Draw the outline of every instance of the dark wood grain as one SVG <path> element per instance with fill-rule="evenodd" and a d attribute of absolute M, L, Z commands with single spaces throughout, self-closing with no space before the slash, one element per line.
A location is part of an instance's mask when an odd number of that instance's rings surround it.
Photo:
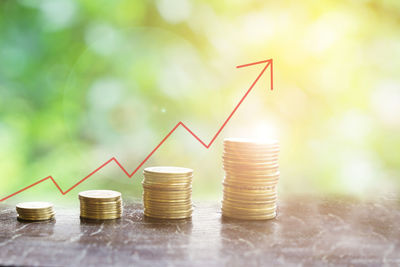
<path fill-rule="evenodd" d="M 17 221 L 14 207 L 0 206 L 0 265 L 74 266 L 79 265 L 163 266 L 167 265 L 182 266 L 252 266 L 279 265 L 283 266 L 298 265 L 379 265 L 400 266 L 400 206 L 396 200 L 383 200 L 378 203 L 339 199 L 306 198 L 302 197 L 280 202 L 277 219 L 262 222 L 242 221 L 221 218 L 220 207 L 217 203 L 204 203 L 196 204 L 193 219 L 178 221 L 155 220 L 143 217 L 141 204 L 131 202 L 125 205 L 123 218 L 114 221 L 96 222 L 79 220 L 79 208 L 71 209 L 56 207 L 56 221 L 31 223 Z"/>

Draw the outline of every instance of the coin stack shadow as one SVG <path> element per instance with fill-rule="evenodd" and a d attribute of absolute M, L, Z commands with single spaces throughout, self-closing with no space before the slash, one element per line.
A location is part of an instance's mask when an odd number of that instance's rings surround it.
<path fill-rule="evenodd" d="M 88 191 L 84 191 L 79 193 L 80 206 L 80 217 L 86 219 L 100 220 L 115 219 L 122 217 L 122 202 L 121 193 L 116 191 L 108 190 L 90 190 Z"/>
<path fill-rule="evenodd" d="M 275 140 L 261 141 L 236 138 L 229 138 L 224 140 L 224 145 L 223 164 L 225 172 L 225 177 L 223 183 L 222 215 L 225 217 L 250 220 L 263 220 L 275 218 L 276 214 L 277 191 L 276 189 L 280 173 L 278 163 L 278 157 L 280 149 L 279 142 Z"/>
<path fill-rule="evenodd" d="M 36 221 L 49 220 L 54 218 L 55 214 L 54 210 L 53 209 L 53 204 L 46 202 L 26 202 L 24 203 L 20 203 L 16 205 L 16 210 L 18 214 L 18 219 L 30 221 Z"/>
<path fill-rule="evenodd" d="M 193 169 L 178 167 L 150 167 L 143 170 L 144 180 L 142 181 L 143 189 L 144 215 L 149 217 L 163 219 L 182 219 L 191 217 L 193 209 L 191 196 L 192 190 Z"/>

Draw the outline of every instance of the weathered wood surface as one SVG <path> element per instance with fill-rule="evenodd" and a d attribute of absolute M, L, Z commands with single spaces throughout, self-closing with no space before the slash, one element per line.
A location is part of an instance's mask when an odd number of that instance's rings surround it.
<path fill-rule="evenodd" d="M 192 220 L 170 221 L 143 218 L 142 204 L 134 203 L 126 204 L 123 219 L 105 222 L 90 222 L 79 220 L 79 208 L 71 209 L 56 207 L 56 220 L 49 222 L 28 223 L 17 221 L 14 207 L 0 206 L 0 265 L 76 266 L 80 265 L 163 266 L 167 265 L 182 266 L 246 266 L 337 265 L 379 265 L 400 266 L 400 203 L 395 200 L 386 200 L 375 204 L 341 199 L 298 198 L 279 202 L 279 214 L 275 220 L 258 222 L 233 220 L 221 218 L 220 205 L 213 203 L 197 203 Z"/>

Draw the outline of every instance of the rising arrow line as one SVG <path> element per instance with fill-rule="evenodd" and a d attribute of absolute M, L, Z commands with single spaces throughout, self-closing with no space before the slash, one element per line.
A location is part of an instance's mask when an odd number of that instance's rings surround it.
<path fill-rule="evenodd" d="M 7 200 L 7 199 L 49 179 L 53 182 L 62 195 L 66 194 L 70 191 L 89 178 L 101 169 L 113 161 L 117 164 L 124 173 L 130 178 L 141 168 L 144 164 L 158 149 L 171 135 L 180 125 L 186 130 L 198 141 L 207 149 L 211 147 L 211 146 L 242 103 L 251 91 L 265 71 L 271 65 L 270 72 L 270 87 L 273 91 L 273 59 L 269 59 L 265 60 L 247 64 L 237 66 L 236 68 L 241 68 L 261 64 L 267 63 L 250 87 L 218 130 L 214 136 L 208 144 L 203 141 L 188 127 L 184 123 L 180 121 L 176 124 L 173 128 L 161 141 L 146 157 L 136 168 L 132 173 L 127 172 L 125 168 L 121 164 L 115 157 L 113 157 L 104 163 L 85 177 L 79 181 L 71 187 L 65 191 L 63 191 L 51 175 L 38 181 L 10 195 L 0 199 L 0 202 Z"/>

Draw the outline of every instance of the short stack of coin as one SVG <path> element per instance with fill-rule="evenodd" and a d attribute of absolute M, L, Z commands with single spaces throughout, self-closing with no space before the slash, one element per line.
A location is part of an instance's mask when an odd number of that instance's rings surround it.
<path fill-rule="evenodd" d="M 144 192 L 143 191 L 144 212 L 145 216 L 162 219 L 182 219 L 191 217 L 193 209 L 191 196 L 192 188 L 193 170 L 191 169 L 179 167 L 149 167 L 144 170 L 144 179 L 142 183 Z"/>
<path fill-rule="evenodd" d="M 53 209 L 53 204 L 46 202 L 23 202 L 25 203 L 20 203 L 16 205 L 16 210 L 18 214 L 18 218 L 22 220 L 35 221 L 49 220 L 54 218 L 55 214 L 54 210 Z"/>
<path fill-rule="evenodd" d="M 84 191 L 79 193 L 80 206 L 80 217 L 85 219 L 104 220 L 121 218 L 123 209 L 122 206 L 122 202 L 121 193 L 115 191 L 109 190 L 90 190 L 88 191 Z"/>
<path fill-rule="evenodd" d="M 278 157 L 280 149 L 279 142 L 275 140 L 262 140 L 264 141 L 236 138 L 229 138 L 224 140 L 224 147 L 223 162 L 225 173 L 225 177 L 223 182 L 224 190 L 222 205 L 222 215 L 231 218 L 253 220 L 273 219 L 276 215 L 277 192 L 276 188 L 280 174 L 278 162 Z"/>

